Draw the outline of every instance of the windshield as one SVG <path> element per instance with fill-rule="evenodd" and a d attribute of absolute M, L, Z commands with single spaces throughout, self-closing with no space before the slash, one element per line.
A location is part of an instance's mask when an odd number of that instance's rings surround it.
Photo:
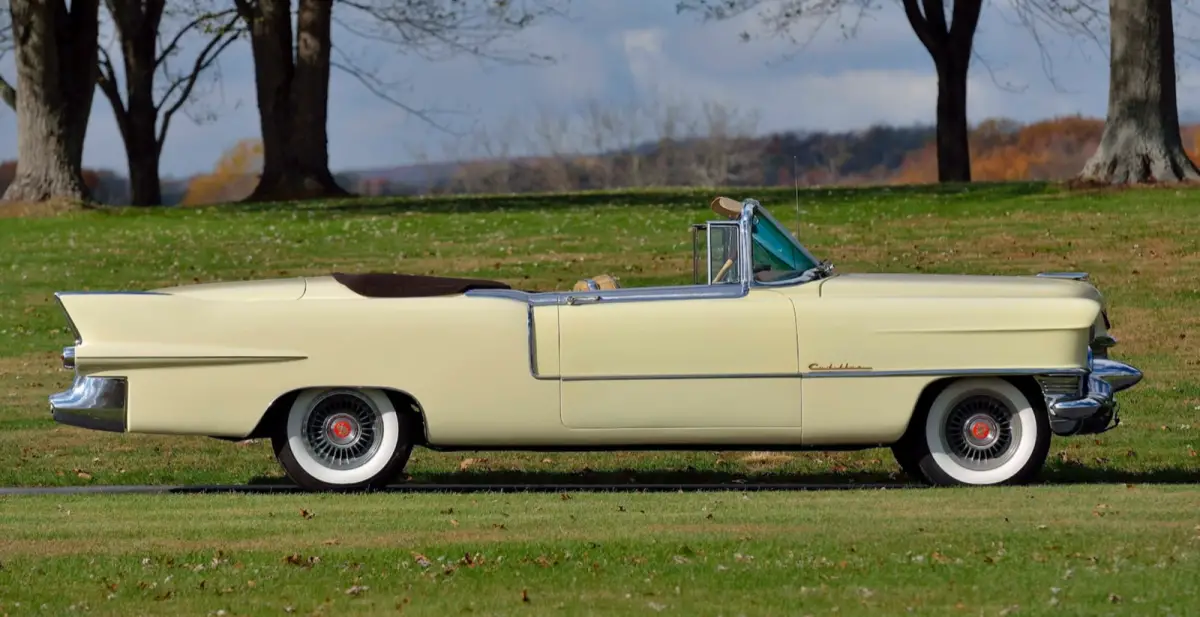
<path fill-rule="evenodd" d="M 752 223 L 752 245 L 753 268 L 756 279 L 765 281 L 791 278 L 818 266 L 817 260 L 785 229 L 766 212 L 759 210 L 754 216 Z"/>

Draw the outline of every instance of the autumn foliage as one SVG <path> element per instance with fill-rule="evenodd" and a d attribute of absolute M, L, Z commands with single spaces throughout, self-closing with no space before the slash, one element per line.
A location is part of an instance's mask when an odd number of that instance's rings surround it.
<path fill-rule="evenodd" d="M 1104 119 L 1086 118 L 1076 115 L 1054 118 L 1023 126 L 1007 120 L 991 119 L 981 122 L 970 134 L 971 171 L 973 181 L 1060 180 L 1075 176 L 1098 147 L 1104 128 Z M 921 184 L 937 182 L 936 150 L 932 142 L 907 155 L 891 182 L 901 184 Z M 1200 125 L 1183 127 L 1183 139 L 1193 160 L 1200 160 Z"/>
<path fill-rule="evenodd" d="M 181 205 L 199 205 L 234 202 L 244 199 L 252 193 L 257 184 L 263 165 L 263 143 L 257 139 L 244 139 L 223 153 L 211 173 L 197 176 L 191 180 Z"/>
<path fill-rule="evenodd" d="M 17 161 L 13 160 L 9 160 L 0 163 L 0 194 L 2 194 L 15 177 L 17 168 Z M 82 173 L 84 184 L 92 191 L 96 191 L 101 181 L 100 176 L 96 171 L 89 169 L 84 169 Z"/>

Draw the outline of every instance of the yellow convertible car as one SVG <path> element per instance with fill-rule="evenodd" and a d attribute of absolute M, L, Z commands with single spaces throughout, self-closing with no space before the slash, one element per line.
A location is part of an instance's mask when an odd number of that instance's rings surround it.
<path fill-rule="evenodd" d="M 1119 424 L 1115 394 L 1143 378 L 1139 370 L 1108 357 L 1113 340 L 1103 298 L 1082 273 L 1048 273 L 1027 277 L 840 273 L 811 254 L 756 201 L 713 200 L 714 221 L 693 226 L 693 284 L 623 289 L 611 275 L 583 279 L 569 292 L 524 292 L 497 281 L 390 274 L 353 274 L 191 285 L 143 292 L 64 292 L 55 294 L 78 340 L 62 352 L 64 366 L 75 371 L 74 386 L 49 398 L 53 418 L 60 423 L 106 431 L 209 436 L 228 439 L 271 438 L 279 462 L 294 483 L 311 490 L 363 489 L 387 484 L 402 471 L 415 445 L 441 450 L 850 449 L 889 446 L 905 472 L 928 483 L 982 485 L 1028 482 L 1043 468 L 1052 437 L 1103 432 Z"/>

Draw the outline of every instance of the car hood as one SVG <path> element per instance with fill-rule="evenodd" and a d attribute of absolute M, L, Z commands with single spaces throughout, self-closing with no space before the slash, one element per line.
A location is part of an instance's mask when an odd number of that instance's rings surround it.
<path fill-rule="evenodd" d="M 213 300 L 253 301 L 272 300 L 297 300 L 305 294 L 306 284 L 304 276 L 289 278 L 242 281 L 219 282 L 179 286 L 152 290 L 159 293 Z"/>
<path fill-rule="evenodd" d="M 1047 277 L 1019 276 L 914 274 L 840 274 L 822 281 L 820 291 L 822 297 L 864 297 L 868 298 L 911 297 L 1045 298 L 1050 297 L 1093 299 L 1103 304 L 1103 297 L 1096 287 L 1087 282 Z"/>

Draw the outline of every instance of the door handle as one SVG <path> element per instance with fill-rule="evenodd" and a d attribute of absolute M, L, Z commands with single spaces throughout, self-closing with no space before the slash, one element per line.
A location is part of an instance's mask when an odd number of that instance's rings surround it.
<path fill-rule="evenodd" d="M 595 296 L 572 296 L 568 297 L 567 302 L 568 305 L 572 305 L 596 303 L 600 301 L 601 297 L 597 295 Z"/>

